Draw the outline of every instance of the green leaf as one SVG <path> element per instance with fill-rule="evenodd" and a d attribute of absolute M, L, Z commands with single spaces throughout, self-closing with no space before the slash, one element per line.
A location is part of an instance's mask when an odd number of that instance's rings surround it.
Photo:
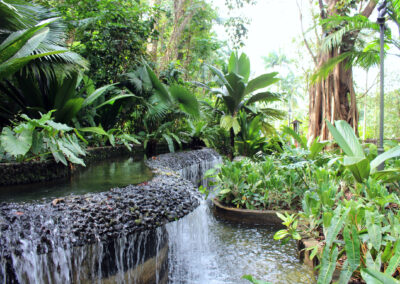
<path fill-rule="evenodd" d="M 371 161 L 370 165 L 373 172 L 375 171 L 375 170 L 380 164 L 389 159 L 392 158 L 400 156 L 400 146 L 398 146 L 396 147 L 391 149 L 383 153 Z"/>
<path fill-rule="evenodd" d="M 19 133 L 15 133 L 10 129 L 8 127 L 4 127 L 1 134 L 0 140 L 3 147 L 6 152 L 15 157 L 21 155 L 23 156 L 27 154 L 30 149 L 32 145 L 33 134 L 34 128 L 27 124 L 21 124 L 25 126 L 20 129 Z"/>
<path fill-rule="evenodd" d="M 309 158 L 311 159 L 315 159 L 318 154 L 320 154 L 325 147 L 325 146 L 329 144 L 329 141 L 319 142 L 318 141 L 317 137 L 316 139 L 314 139 L 309 149 L 310 153 Z"/>
<path fill-rule="evenodd" d="M 58 131 L 67 131 L 65 132 L 73 130 L 73 128 L 68 126 L 68 125 L 60 123 L 55 122 L 51 120 L 47 120 L 49 121 L 45 121 L 47 122 L 45 123 L 54 129 Z"/>
<path fill-rule="evenodd" d="M 84 101 L 82 105 L 82 107 L 85 107 L 91 104 L 101 96 L 107 91 L 117 84 L 109 84 L 97 89 L 87 97 Z"/>
<path fill-rule="evenodd" d="M 112 105 L 118 100 L 130 97 L 135 97 L 135 95 L 131 94 L 122 94 L 113 97 L 109 99 L 97 106 L 96 105 L 96 109 L 98 109 L 106 105 Z"/>
<path fill-rule="evenodd" d="M 232 128 L 233 128 L 235 134 L 239 133 L 240 129 L 240 125 L 237 119 L 237 117 L 233 117 L 229 115 L 225 115 L 221 117 L 220 125 L 221 127 L 222 128 L 228 131 Z"/>
<path fill-rule="evenodd" d="M 300 145 L 303 149 L 307 150 L 308 148 L 306 143 L 307 142 L 303 140 L 298 133 L 297 133 L 291 128 L 287 126 L 284 126 L 283 128 L 283 132 L 288 134 L 292 136 Z"/>
<path fill-rule="evenodd" d="M 198 101 L 195 95 L 189 91 L 184 87 L 179 85 L 174 85 L 169 88 L 169 90 L 171 95 L 174 99 L 174 100 L 178 102 L 180 109 L 186 113 L 193 116 L 194 117 L 199 117 L 200 115 L 200 109 Z"/>
<path fill-rule="evenodd" d="M 385 271 L 385 274 L 392 276 L 396 270 L 397 268 L 400 264 L 400 246 L 398 242 L 396 246 L 395 245 L 396 250 L 394 254 L 391 258 L 389 262 L 388 266 Z"/>
<path fill-rule="evenodd" d="M 245 103 L 246 106 L 248 106 L 256 102 L 272 102 L 281 101 L 282 99 L 282 95 L 278 93 L 266 92 L 262 92 L 251 96 Z"/>
<path fill-rule="evenodd" d="M 374 282 L 370 281 L 367 281 L 367 284 L 374 284 L 378 283 L 389 284 L 399 284 L 400 282 L 394 278 L 377 270 L 370 268 L 366 268 L 361 270 L 361 274 L 365 279 L 364 275 L 367 275 L 371 277 L 375 280 Z"/>
<path fill-rule="evenodd" d="M 241 276 L 243 277 L 241 278 L 249 281 L 254 284 L 272 284 L 271 282 L 267 282 L 262 280 L 258 280 L 253 277 L 254 276 L 248 275 L 243 275 L 245 276 Z"/>
<path fill-rule="evenodd" d="M 171 98 L 169 93 L 166 88 L 157 77 L 155 73 L 153 71 L 148 65 L 149 64 L 145 63 L 145 66 L 149 77 L 151 81 L 153 87 L 156 91 L 157 95 L 159 96 L 162 101 L 167 102 L 171 102 Z"/>
<path fill-rule="evenodd" d="M 321 266 L 318 277 L 318 281 L 317 284 L 326 284 L 331 282 L 333 274 L 335 270 L 338 256 L 338 247 L 334 247 L 331 252 L 331 249 L 327 246 L 325 246 L 322 257 Z"/>
<path fill-rule="evenodd" d="M 347 259 L 345 264 L 340 275 L 339 284 L 347 284 L 355 270 L 359 267 L 360 263 L 360 243 L 356 227 L 353 224 L 352 228 L 351 233 L 347 226 L 343 229 L 343 236 L 345 243 L 345 248 Z"/>
<path fill-rule="evenodd" d="M 359 142 L 354 132 L 354 131 L 348 123 L 342 120 L 338 121 L 335 121 L 335 128 L 328 120 L 326 122 L 331 133 L 335 140 L 344 152 L 346 155 L 354 157 L 365 157 L 365 154 L 360 143 Z"/>
<path fill-rule="evenodd" d="M 231 192 L 231 189 L 229 188 L 225 188 L 227 189 L 223 189 L 219 191 L 219 195 L 222 195 L 227 194 Z"/>
<path fill-rule="evenodd" d="M 348 209 L 343 210 L 341 206 L 339 206 L 334 210 L 334 215 L 331 221 L 331 223 L 327 230 L 326 241 L 326 246 L 329 247 L 333 244 L 333 242 L 338 234 L 342 228 L 345 220 L 351 208 L 346 208 Z"/>
<path fill-rule="evenodd" d="M 283 239 L 289 235 L 288 231 L 284 229 L 282 230 L 280 230 L 275 233 L 273 237 L 275 241 L 276 240 L 280 240 Z"/>
<path fill-rule="evenodd" d="M 370 164 L 367 158 L 363 157 L 351 157 L 345 156 L 343 160 L 343 165 L 347 167 L 351 171 L 357 182 L 361 183 L 366 179 L 369 177 L 370 171 Z"/>
<path fill-rule="evenodd" d="M 90 127 L 80 128 L 79 131 L 86 132 L 94 133 L 97 134 L 105 136 L 109 137 L 108 136 L 109 134 L 100 126 L 98 127 Z"/>
<path fill-rule="evenodd" d="M 247 55 L 244 53 L 241 54 L 240 58 L 238 58 L 238 54 L 236 52 L 232 52 L 230 58 L 228 66 L 228 73 L 235 73 L 241 76 L 242 77 L 244 82 L 247 82 L 249 78 L 250 74 L 250 61 Z"/>
<path fill-rule="evenodd" d="M 379 252 L 382 244 L 382 236 L 381 223 L 377 212 L 373 212 L 366 210 L 365 213 L 366 224 L 368 229 L 368 234 L 370 241 L 375 249 L 375 250 Z"/>
<path fill-rule="evenodd" d="M 81 109 L 82 108 L 82 104 L 84 100 L 83 98 L 73 98 L 75 99 L 70 99 L 63 105 L 61 109 L 57 110 L 55 114 L 55 120 L 63 123 L 67 123 L 71 121 L 72 117 L 73 119 Z"/>
<path fill-rule="evenodd" d="M 162 135 L 166 141 L 168 145 L 169 151 L 172 153 L 176 152 L 175 151 L 174 144 L 172 139 L 169 135 L 165 134 L 162 134 Z"/>
<path fill-rule="evenodd" d="M 255 78 L 248 82 L 248 83 L 245 90 L 245 94 L 249 94 L 259 89 L 264 88 L 275 83 L 279 81 L 280 79 L 274 77 L 279 73 L 277 72 L 272 72 L 274 73 L 269 73 L 261 75 Z"/>

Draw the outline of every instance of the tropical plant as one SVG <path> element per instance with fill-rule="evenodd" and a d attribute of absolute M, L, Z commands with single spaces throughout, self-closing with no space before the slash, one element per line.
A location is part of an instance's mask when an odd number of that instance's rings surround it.
<path fill-rule="evenodd" d="M 0 82 L 0 86 L 4 99 L 0 104 L 1 108 L 8 109 L 8 116 L 4 115 L 2 116 L 9 119 L 18 112 L 22 112 L 32 117 L 36 117 L 41 113 L 47 112 L 55 109 L 54 116 L 55 121 L 63 123 L 71 124 L 72 120 L 77 119 L 79 112 L 93 105 L 96 110 L 109 104 L 113 104 L 116 100 L 132 96 L 129 94 L 123 94 L 115 95 L 105 100 L 105 95 L 113 89 L 115 85 L 107 85 L 95 90 L 90 90 L 90 93 L 81 94 L 79 90 L 83 76 L 78 72 L 70 72 L 69 75 L 60 73 L 49 76 L 43 76 L 39 73 L 33 72 L 23 72 L 19 75 L 14 77 L 12 81 Z"/>
<path fill-rule="evenodd" d="M 71 133 L 74 129 L 64 124 L 58 123 L 51 118 L 53 110 L 45 114 L 38 119 L 30 119 L 26 114 L 21 115 L 22 121 L 18 122 L 14 122 L 14 128 L 4 127 L 0 136 L 1 147 L 4 151 L 3 155 L 13 158 L 19 162 L 34 160 L 42 160 L 52 156 L 57 163 L 60 162 L 68 166 L 68 162 L 85 166 L 83 159 L 79 156 L 86 156 L 84 148 L 80 145 L 75 133 Z"/>
<path fill-rule="evenodd" d="M 395 147 L 378 156 L 371 161 L 369 161 L 351 126 L 344 121 L 336 121 L 334 127 L 331 123 L 327 122 L 328 127 L 334 138 L 337 143 L 343 151 L 345 155 L 344 157 L 335 159 L 334 161 L 338 160 L 347 168 L 351 171 L 356 181 L 360 183 L 372 176 L 381 180 L 387 180 L 387 178 L 392 179 L 394 173 L 397 177 L 397 181 L 400 178 L 398 174 L 399 169 L 388 169 L 381 171 L 377 170 L 379 165 L 389 159 L 400 156 L 400 146 Z"/>
<path fill-rule="evenodd" d="M 280 79 L 276 78 L 277 73 L 268 73 L 257 77 L 249 81 L 250 73 L 250 62 L 248 57 L 244 53 L 239 57 L 237 53 L 233 52 L 230 57 L 228 68 L 228 72 L 226 74 L 212 66 L 209 66 L 218 79 L 217 83 L 223 88 L 210 88 L 206 85 L 202 85 L 217 96 L 217 104 L 223 102 L 225 112 L 221 119 L 220 123 L 223 128 L 230 131 L 232 148 L 234 148 L 235 135 L 240 132 L 240 126 L 237 117 L 241 108 L 252 112 L 251 106 L 257 102 L 262 102 L 267 103 L 281 100 L 281 95 L 273 92 L 265 91 L 256 92 L 261 89 L 265 88 L 277 82 Z M 283 118 L 283 112 L 278 110 L 267 108 L 259 110 L 269 118 Z"/>
<path fill-rule="evenodd" d="M 256 116 L 250 120 L 245 112 L 241 111 L 238 116 L 238 120 L 240 127 L 240 131 L 237 136 L 236 142 L 237 148 L 238 153 L 245 156 L 252 157 L 258 153 L 263 151 L 267 144 L 267 140 L 262 131 L 261 116 Z"/>

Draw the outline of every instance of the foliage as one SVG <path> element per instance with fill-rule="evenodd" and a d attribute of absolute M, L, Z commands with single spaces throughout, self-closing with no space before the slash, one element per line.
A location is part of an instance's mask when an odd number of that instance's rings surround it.
<path fill-rule="evenodd" d="M 140 62 L 141 58 L 146 52 L 146 42 L 151 37 L 153 21 L 152 15 L 153 11 L 142 1 L 101 0 L 97 1 L 87 1 L 83 2 L 78 0 L 54 1 L 37 0 L 36 2 L 55 9 L 59 12 L 68 24 L 68 37 L 67 41 L 71 44 L 73 50 L 87 59 L 90 64 L 90 77 L 94 80 L 96 87 L 117 82 L 118 76 L 131 70 Z"/>
<path fill-rule="evenodd" d="M 217 83 L 223 88 L 210 88 L 205 86 L 212 94 L 216 95 L 217 100 L 216 105 L 223 103 L 223 110 L 225 114 L 221 118 L 221 127 L 231 132 L 231 145 L 234 149 L 234 137 L 240 130 L 240 126 L 237 117 L 239 111 L 243 109 L 250 112 L 254 112 L 251 106 L 258 102 L 268 103 L 280 100 L 280 94 L 273 93 L 267 91 L 255 93 L 259 90 L 265 88 L 278 81 L 276 77 L 277 73 L 270 73 L 261 75 L 249 81 L 250 71 L 250 62 L 248 57 L 244 53 L 239 56 L 237 53 L 233 52 L 229 60 L 228 69 L 226 74 L 214 67 L 210 66 L 217 78 Z M 279 111 L 271 111 L 271 109 L 258 109 L 258 112 L 262 113 L 268 118 L 281 118 L 283 113 Z"/>
<path fill-rule="evenodd" d="M 373 175 L 377 178 L 384 180 L 386 176 L 392 176 L 392 173 L 398 174 L 398 169 L 388 169 L 383 172 L 377 170 L 379 165 L 389 159 L 400 156 L 400 146 L 395 147 L 373 159 L 372 161 L 369 161 L 351 126 L 344 121 L 336 121 L 335 123 L 336 127 L 327 121 L 328 127 L 336 141 L 343 151 L 345 155 L 340 161 L 347 168 L 351 171 L 356 181 L 361 183 L 371 175 Z"/>
<path fill-rule="evenodd" d="M 2 116 L 7 120 L 11 119 L 16 113 L 22 112 L 32 117 L 38 117 L 39 113 L 47 112 L 51 110 L 55 110 L 54 116 L 55 121 L 65 123 L 71 124 L 72 120 L 76 120 L 79 115 L 83 115 L 82 110 L 85 109 L 94 108 L 92 116 L 96 116 L 96 110 L 107 105 L 112 104 L 117 100 L 127 97 L 131 95 L 115 95 L 106 99 L 105 95 L 114 88 L 114 85 L 107 85 L 97 89 L 90 89 L 82 83 L 82 75 L 77 72 L 72 72 L 68 75 L 60 73 L 42 77 L 43 73 L 29 72 L 22 72 L 15 76 L 13 80 L 2 83 L 0 81 L 0 87 L 3 92 L 3 100 L 0 104 L 0 107 L 9 110 Z"/>
<path fill-rule="evenodd" d="M 226 161 L 224 165 L 220 168 L 219 172 L 211 171 L 207 173 L 207 177 L 211 177 L 215 179 L 210 190 L 216 191 L 216 198 L 225 204 L 233 207 L 251 209 L 290 209 L 300 207 L 299 201 L 309 186 L 307 176 L 311 174 L 312 163 L 304 161 L 296 163 L 284 164 L 279 162 L 279 157 L 270 157 L 266 156 L 263 161 L 257 162 L 253 162 L 248 159 L 232 162 Z"/>
<path fill-rule="evenodd" d="M 249 275 L 245 275 L 241 278 L 244 279 L 248 280 L 250 283 L 257 284 L 270 284 L 272 283 L 260 280 L 255 279 L 253 276 Z"/>
<path fill-rule="evenodd" d="M 71 133 L 74 129 L 64 124 L 58 123 L 53 120 L 51 116 L 53 111 L 43 115 L 38 119 L 32 119 L 25 115 L 21 115 L 22 121 L 18 122 L 14 122 L 14 128 L 4 127 L 0 137 L 1 147 L 4 151 L 3 155 L 14 159 L 19 162 L 34 160 L 42 160 L 52 156 L 57 163 L 61 161 L 64 165 L 68 165 L 68 162 L 85 166 L 84 162 L 80 156 L 85 156 L 85 150 L 81 147 L 75 134 Z"/>

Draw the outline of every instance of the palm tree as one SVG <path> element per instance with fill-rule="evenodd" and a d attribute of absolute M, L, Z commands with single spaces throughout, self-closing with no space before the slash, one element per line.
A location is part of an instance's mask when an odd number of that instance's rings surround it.
<path fill-rule="evenodd" d="M 87 62 L 79 55 L 68 50 L 65 43 L 65 28 L 60 19 L 53 13 L 39 6 L 30 4 L 26 2 L 18 0 L 0 1 L 0 106 L 2 122 L 5 123 L 17 112 L 26 110 L 25 103 L 31 99 L 30 89 L 25 88 L 25 92 L 19 92 L 18 82 L 23 82 L 31 78 L 38 84 L 49 85 L 51 81 L 50 79 L 73 71 L 74 73 L 87 67 Z M 42 101 L 47 99 L 43 97 L 38 99 Z"/>
<path fill-rule="evenodd" d="M 281 118 L 284 114 L 282 111 L 269 108 L 254 108 L 255 103 L 268 103 L 281 100 L 281 94 L 265 91 L 259 91 L 279 81 L 276 77 L 278 73 L 276 72 L 263 74 L 249 81 L 250 73 L 250 61 L 246 54 L 242 53 L 239 58 L 237 53 L 233 52 L 230 57 L 228 68 L 228 72 L 225 74 L 220 70 L 212 66 L 209 66 L 218 79 L 217 83 L 221 85 L 221 88 L 210 88 L 203 84 L 209 91 L 217 96 L 217 104 L 223 103 L 225 110 L 220 122 L 221 126 L 231 132 L 230 133 L 231 146 L 234 150 L 235 142 L 235 136 L 240 130 L 240 125 L 237 118 L 239 111 L 243 109 L 249 113 L 260 112 L 267 118 Z"/>

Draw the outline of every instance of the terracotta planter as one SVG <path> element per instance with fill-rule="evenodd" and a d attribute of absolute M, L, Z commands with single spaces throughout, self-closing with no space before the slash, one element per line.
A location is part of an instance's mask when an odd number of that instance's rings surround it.
<path fill-rule="evenodd" d="M 261 210 L 255 210 L 241 209 L 223 206 L 217 199 L 213 199 L 214 209 L 214 215 L 228 221 L 239 223 L 254 225 L 269 225 L 281 227 L 283 228 L 282 221 L 276 214 L 278 212 L 285 212 L 294 213 L 290 211 Z"/>

